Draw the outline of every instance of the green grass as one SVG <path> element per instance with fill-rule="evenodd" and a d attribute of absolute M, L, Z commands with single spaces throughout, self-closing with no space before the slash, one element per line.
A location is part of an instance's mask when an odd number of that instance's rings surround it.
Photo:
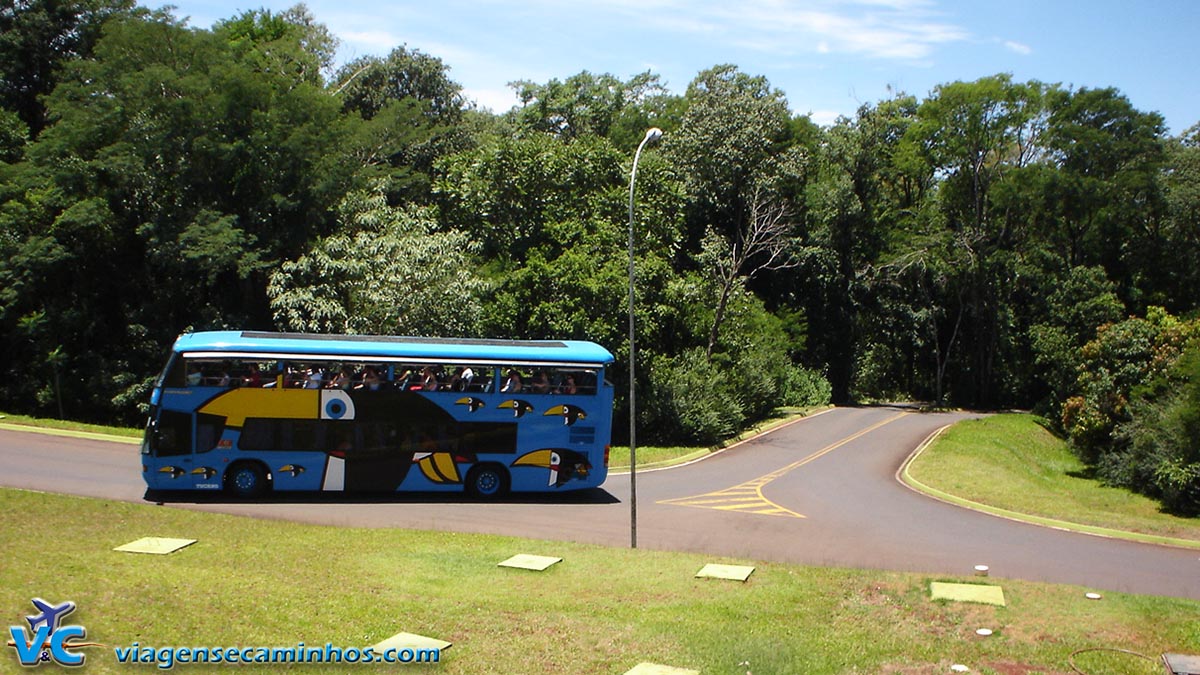
<path fill-rule="evenodd" d="M 43 418 L 0 412 L 0 425 L 13 425 L 25 427 L 118 436 L 129 438 L 141 438 L 143 429 L 92 424 L 72 421 Z"/>
<path fill-rule="evenodd" d="M 936 439 L 908 468 L 909 474 L 922 484 L 956 497 L 1005 510 L 1089 526 L 1200 543 L 1200 519 L 1178 517 L 1162 512 L 1157 502 L 1124 489 L 1107 487 L 1090 477 L 1086 468 L 1063 441 L 1046 430 L 1035 416 L 1026 414 L 1001 414 L 957 423 Z"/>
<path fill-rule="evenodd" d="M 691 668 L 712 674 L 949 672 L 950 664 L 965 663 L 976 673 L 1067 672 L 1067 657 L 1077 649 L 1116 646 L 1154 656 L 1167 651 L 1194 652 L 1200 641 L 1200 602 L 1110 593 L 1101 601 L 1085 600 L 1082 588 L 1005 580 L 1007 607 L 928 600 L 928 583 L 945 577 L 761 563 L 747 583 L 694 579 L 703 562 L 756 563 L 703 556 L 476 535 L 312 526 L 145 505 L 0 489 L 0 544 L 5 552 L 0 606 L 10 625 L 22 624 L 33 597 L 79 604 L 67 622 L 87 627 L 87 639 L 110 646 L 211 646 L 370 645 L 403 630 L 454 642 L 439 666 L 403 666 L 404 672 L 537 674 L 622 674 L 642 660 Z M 110 549 L 145 535 L 196 538 L 197 543 L 168 557 L 119 553 Z M 1112 653 L 1081 656 L 1091 673 L 1156 673 L 1141 661 Z M 542 573 L 497 568 L 495 563 L 519 552 L 559 556 L 565 561 Z M 129 672 L 130 666 L 118 666 L 109 649 L 88 648 L 88 673 Z M 186 672 L 230 672 L 230 668 L 189 665 Z M 10 651 L 0 671 L 20 671 Z M 986 640 L 973 633 L 980 626 L 997 632 Z M 382 672 L 385 668 L 355 667 L 343 672 Z M 242 665 L 237 672 L 277 672 Z M 305 672 L 331 672 L 328 666 L 307 668 Z"/>

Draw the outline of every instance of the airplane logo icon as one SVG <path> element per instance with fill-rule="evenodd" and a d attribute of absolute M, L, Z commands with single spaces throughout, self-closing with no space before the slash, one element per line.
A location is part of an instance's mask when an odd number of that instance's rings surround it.
<path fill-rule="evenodd" d="M 65 617 L 76 609 L 76 604 L 70 600 L 56 605 L 41 598 L 33 598 L 32 603 L 40 613 L 25 617 L 29 625 L 28 632 L 23 626 L 10 626 L 8 646 L 14 649 L 22 666 L 34 666 L 51 661 L 64 666 L 82 666 L 86 657 L 71 650 L 83 647 L 104 646 L 98 643 L 78 642 L 86 637 L 86 628 L 78 625 L 62 625 Z"/>
<path fill-rule="evenodd" d="M 39 625 L 47 626 L 51 634 L 60 627 L 62 619 L 76 609 L 75 603 L 70 601 L 65 602 L 59 605 L 54 605 L 40 598 L 35 598 L 31 600 L 36 608 L 42 612 L 38 615 L 26 617 L 32 631 L 36 632 Z"/>

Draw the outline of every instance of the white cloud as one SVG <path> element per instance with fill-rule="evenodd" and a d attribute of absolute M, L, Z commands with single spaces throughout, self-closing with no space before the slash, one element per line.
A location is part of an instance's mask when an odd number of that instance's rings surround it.
<path fill-rule="evenodd" d="M 966 29 L 944 19 L 931 0 L 746 0 L 736 3 L 719 0 L 577 0 L 568 11 L 556 0 L 526 0 L 526 5 L 541 6 L 561 14 L 564 21 L 593 19 L 598 15 L 617 14 L 624 17 L 622 23 L 630 27 L 639 26 L 660 32 L 698 36 L 713 43 L 790 56 L 802 53 L 846 53 L 881 59 L 918 60 L 928 58 L 937 44 L 967 40 L 970 36 Z"/>
<path fill-rule="evenodd" d="M 479 107 L 487 109 L 498 114 L 504 113 L 520 103 L 515 91 L 510 88 L 503 89 L 464 89 L 463 94 L 465 98 L 476 103 Z"/>
<path fill-rule="evenodd" d="M 1030 46 L 1014 41 L 1006 41 L 1002 44 L 1009 50 L 1022 55 L 1028 55 L 1032 54 L 1033 50 Z"/>
<path fill-rule="evenodd" d="M 811 120 L 815 123 L 821 126 L 830 126 L 843 114 L 836 111 L 826 110 L 815 110 L 808 113 Z"/>
<path fill-rule="evenodd" d="M 367 54 L 386 54 L 403 42 L 395 35 L 385 30 L 363 31 L 345 30 L 337 34 L 344 46 L 362 55 Z"/>

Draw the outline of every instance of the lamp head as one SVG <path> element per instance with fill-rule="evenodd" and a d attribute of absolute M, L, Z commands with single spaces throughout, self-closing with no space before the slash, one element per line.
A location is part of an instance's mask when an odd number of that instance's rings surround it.
<path fill-rule="evenodd" d="M 643 142 L 657 142 L 663 135 L 663 131 L 657 127 L 648 128 Z"/>

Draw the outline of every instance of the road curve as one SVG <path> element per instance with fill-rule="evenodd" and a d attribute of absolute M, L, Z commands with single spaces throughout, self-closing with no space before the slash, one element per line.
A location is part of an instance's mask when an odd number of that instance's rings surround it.
<path fill-rule="evenodd" d="M 934 430 L 968 415 L 947 413 L 919 413 L 894 407 L 838 408 L 798 422 L 686 467 L 638 474 L 638 546 L 644 548 L 700 552 L 760 560 L 957 575 L 969 574 L 976 563 L 990 565 L 992 576 L 1075 584 L 1097 589 L 1200 599 L 1200 552 L 1071 533 L 1011 521 L 926 498 L 901 485 L 894 476 L 906 457 Z M 457 496 L 411 495 L 331 499 L 323 495 L 280 495 L 264 503 L 234 503 L 202 495 L 186 495 L 167 503 L 185 508 L 342 526 L 395 527 L 489 533 L 620 546 L 630 545 L 629 476 L 613 475 L 601 489 L 552 497 L 517 497 L 499 504 L 478 504 Z M 0 485 L 129 501 L 144 501 L 137 446 L 0 430 Z"/>

